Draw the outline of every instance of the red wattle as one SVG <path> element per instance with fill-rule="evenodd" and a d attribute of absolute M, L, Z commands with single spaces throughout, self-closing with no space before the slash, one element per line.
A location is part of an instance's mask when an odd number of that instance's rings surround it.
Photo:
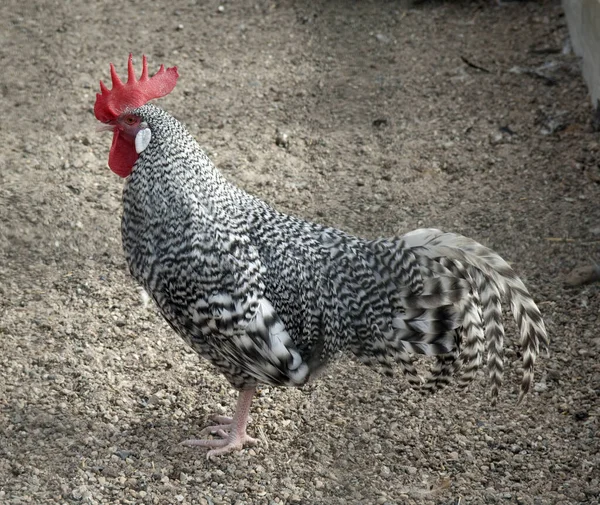
<path fill-rule="evenodd" d="M 134 165 L 138 157 L 135 147 L 135 140 L 127 135 L 123 135 L 118 129 L 114 129 L 113 139 L 110 151 L 108 164 L 111 170 L 118 175 L 124 178 L 130 175 Z"/>

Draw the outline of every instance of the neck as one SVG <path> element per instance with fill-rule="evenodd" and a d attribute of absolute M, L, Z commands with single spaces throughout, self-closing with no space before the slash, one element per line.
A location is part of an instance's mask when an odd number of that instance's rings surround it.
<path fill-rule="evenodd" d="M 182 198 L 195 200 L 214 212 L 236 213 L 235 209 L 242 209 L 247 206 L 248 202 L 255 199 L 226 180 L 216 168 L 184 126 L 166 112 L 152 105 L 146 105 L 136 110 L 148 124 L 152 134 L 152 138 L 146 149 L 140 154 L 127 185 L 129 187 L 133 186 L 139 191 L 151 192 L 165 201 L 167 205 L 174 205 Z M 178 202 L 184 206 L 187 202 Z"/>

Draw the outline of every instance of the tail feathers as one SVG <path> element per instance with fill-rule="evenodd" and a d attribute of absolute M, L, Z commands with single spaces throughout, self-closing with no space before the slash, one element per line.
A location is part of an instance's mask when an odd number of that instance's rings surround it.
<path fill-rule="evenodd" d="M 475 290 L 467 299 L 464 304 L 464 308 L 460 308 L 463 316 L 462 325 L 459 330 L 460 335 L 463 346 L 459 356 L 460 360 L 460 374 L 458 378 L 458 386 L 465 387 L 475 378 L 477 370 L 481 367 L 483 359 L 482 359 L 485 346 L 485 340 L 483 322 L 483 318 L 479 298 Z"/>
<path fill-rule="evenodd" d="M 440 279 L 454 278 L 463 281 L 457 284 L 456 294 L 463 293 L 460 299 L 453 302 L 461 325 L 458 329 L 460 352 L 454 352 L 444 357 L 438 357 L 430 378 L 425 384 L 425 388 L 432 389 L 443 386 L 450 374 L 460 371 L 459 384 L 464 386 L 473 379 L 483 360 L 484 350 L 487 344 L 488 364 L 492 401 L 496 398 L 502 381 L 504 329 L 502 323 L 501 297 L 507 297 L 520 334 L 520 342 L 523 352 L 523 375 L 519 402 L 530 388 L 533 381 L 535 360 L 540 351 L 548 350 L 548 338 L 540 312 L 523 283 L 509 265 L 495 252 L 468 238 L 456 234 L 446 233 L 433 229 L 419 229 L 404 235 L 400 242 L 401 246 L 410 250 L 421 266 L 423 280 L 423 293 L 426 293 L 431 278 Z M 428 306 L 434 299 L 425 297 L 423 304 Z"/>
<path fill-rule="evenodd" d="M 414 365 L 411 355 L 404 351 L 402 352 L 398 352 L 395 356 L 395 360 L 401 367 L 403 372 L 409 383 L 413 386 L 422 386 L 422 380 L 418 373 L 417 369 Z"/>
<path fill-rule="evenodd" d="M 437 355 L 450 352 L 455 348 L 455 331 L 459 327 L 462 316 L 455 310 L 454 306 L 466 297 L 470 290 L 470 284 L 464 279 L 448 276 L 424 278 L 420 284 L 421 292 L 417 293 L 411 292 L 409 287 L 400 288 L 402 312 L 395 314 L 392 320 L 392 328 L 393 332 L 392 347 L 400 352 L 406 351 L 416 354 Z"/>
<path fill-rule="evenodd" d="M 433 393 L 449 385 L 452 377 L 460 367 L 460 362 L 458 356 L 458 351 L 455 350 L 447 354 L 443 354 L 436 356 L 435 362 L 431 369 L 430 374 L 422 386 L 422 392 Z"/>
<path fill-rule="evenodd" d="M 492 401 L 492 405 L 496 403 L 499 391 L 502 384 L 504 367 L 504 330 L 501 301 L 501 295 L 496 285 L 487 282 L 485 277 L 480 271 L 473 269 L 474 278 L 477 290 L 480 294 L 483 316 L 483 322 L 486 336 L 487 356 L 487 363 L 490 385 L 490 394 Z"/>
<path fill-rule="evenodd" d="M 476 294 L 472 294 L 462 303 L 458 313 L 460 314 L 459 318 L 462 322 L 461 326 L 454 332 L 456 346 L 445 354 L 440 353 L 431 369 L 430 374 L 426 379 L 424 386 L 425 390 L 433 392 L 446 386 L 449 382 L 451 376 L 456 376 L 459 387 L 464 388 L 472 382 L 481 366 L 483 361 L 483 351 L 485 347 L 485 333 L 481 308 Z"/>
<path fill-rule="evenodd" d="M 454 304 L 459 302 L 470 291 L 470 285 L 468 281 L 464 279 L 453 277 L 435 277 L 433 278 L 424 279 L 421 292 L 417 293 L 412 292 L 408 286 L 400 291 L 402 298 L 404 308 L 409 309 L 421 308 L 430 309 L 435 309 L 440 307 Z"/>
<path fill-rule="evenodd" d="M 392 352 L 391 357 L 393 361 L 400 365 L 403 373 L 409 383 L 415 387 L 421 387 L 423 383 L 422 379 L 418 372 L 417 368 L 415 367 L 413 357 L 406 351 Z M 356 356 L 360 362 L 372 368 L 382 369 L 386 375 L 393 376 L 393 370 L 389 352 L 381 353 L 362 353 Z"/>
<path fill-rule="evenodd" d="M 485 280 L 476 269 L 466 267 L 458 261 L 447 258 L 439 258 L 439 264 L 454 275 L 463 278 L 469 282 L 470 292 L 458 305 L 459 319 L 461 323 L 459 330 L 459 344 L 462 350 L 453 363 L 455 373 L 459 371 L 458 382 L 459 387 L 465 387 L 475 378 L 477 371 L 481 366 L 483 361 L 483 351 L 485 347 L 485 326 L 483 316 L 483 305 L 480 298 L 480 288 L 485 289 Z M 483 284 L 478 286 L 474 280 L 478 275 L 482 278 Z"/>

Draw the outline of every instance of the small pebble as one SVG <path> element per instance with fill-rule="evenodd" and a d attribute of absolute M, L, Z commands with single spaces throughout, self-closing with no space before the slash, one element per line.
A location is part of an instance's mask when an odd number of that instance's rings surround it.
<path fill-rule="evenodd" d="M 289 146 L 289 137 L 287 133 L 279 131 L 277 131 L 275 141 L 276 145 L 284 148 L 288 148 Z"/>

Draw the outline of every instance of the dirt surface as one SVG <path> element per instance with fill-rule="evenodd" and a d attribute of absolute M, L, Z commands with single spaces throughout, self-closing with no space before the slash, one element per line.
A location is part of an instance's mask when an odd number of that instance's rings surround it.
<path fill-rule="evenodd" d="M 0 9 L 0 277 L 0 503 L 5 504 L 346 504 L 593 504 L 599 501 L 600 284 L 564 286 L 570 270 L 600 261 L 600 137 L 590 126 L 592 111 L 575 56 L 562 52 L 568 34 L 559 3 L 429 2 L 413 7 L 387 1 L 277 2 L 111 2 L 3 0 Z M 526 280 L 545 317 L 553 345 L 550 358 L 540 358 L 535 392 L 518 408 L 514 326 L 508 326 L 509 375 L 497 408 L 489 406 L 484 379 L 463 392 L 453 389 L 424 399 L 400 378 L 390 380 L 347 360 L 334 365 L 319 381 L 301 390 L 263 389 L 254 403 L 250 432 L 263 440 L 258 447 L 210 462 L 203 451 L 180 446 L 178 442 L 197 434 L 214 411 L 231 412 L 236 396 L 224 379 L 184 346 L 151 307 L 145 308 L 124 264 L 120 242 L 121 180 L 106 168 L 110 134 L 96 134 L 92 110 L 99 78 L 107 80 L 110 60 L 123 73 L 128 53 L 148 55 L 152 70 L 161 63 L 178 66 L 181 76 L 177 89 L 159 104 L 186 124 L 227 176 L 282 210 L 366 236 L 393 235 L 419 227 L 437 227 L 469 235 L 499 251 Z M 288 147 L 275 141 L 287 134 Z"/>

